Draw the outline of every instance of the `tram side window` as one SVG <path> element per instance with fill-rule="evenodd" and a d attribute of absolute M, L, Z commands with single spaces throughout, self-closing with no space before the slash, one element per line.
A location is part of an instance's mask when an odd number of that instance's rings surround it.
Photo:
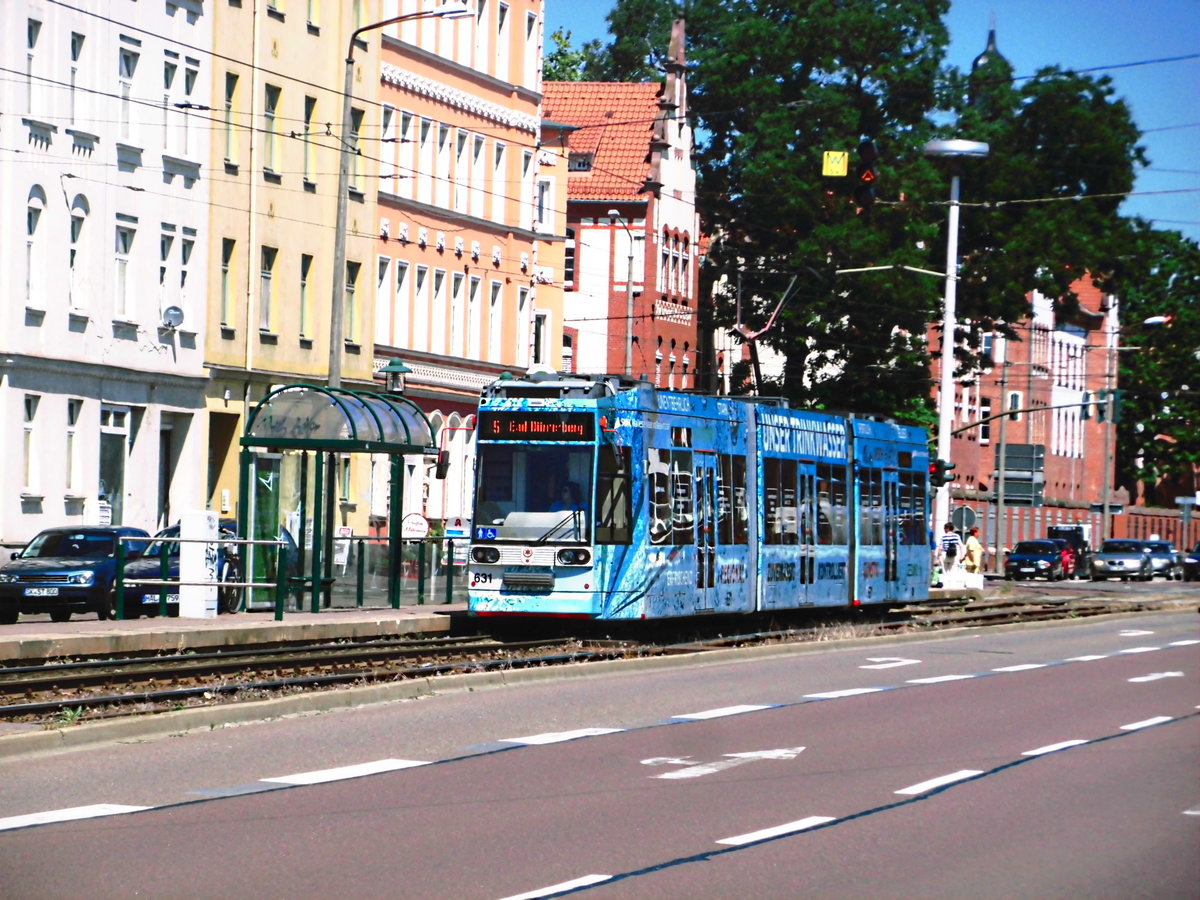
<path fill-rule="evenodd" d="M 747 502 L 746 477 L 746 457 L 728 454 L 718 454 L 718 465 L 719 542 L 723 545 L 748 544 L 749 508 Z"/>
<path fill-rule="evenodd" d="M 671 526 L 673 538 L 671 542 L 676 545 L 692 545 L 695 540 L 694 534 L 695 518 L 692 464 L 692 451 L 674 449 L 670 451 L 670 485 L 672 505 Z"/>
<path fill-rule="evenodd" d="M 924 509 L 925 500 L 924 487 L 924 479 L 916 472 L 901 472 L 899 478 L 901 529 L 901 544 L 908 546 L 919 546 L 925 544 L 927 540 Z"/>
<path fill-rule="evenodd" d="M 864 545 L 883 545 L 883 499 L 882 470 L 870 468 L 861 470 L 859 476 L 859 540 Z"/>
<path fill-rule="evenodd" d="M 630 544 L 632 539 L 632 511 L 630 467 L 630 451 L 628 447 L 601 448 L 598 460 L 597 485 L 597 508 L 595 528 L 595 539 L 598 544 Z"/>
<path fill-rule="evenodd" d="M 844 545 L 848 543 L 847 527 L 846 474 L 845 467 L 821 462 L 817 468 L 818 516 L 818 543 L 823 544 Z"/>
<path fill-rule="evenodd" d="M 799 512 L 797 494 L 797 462 L 790 460 L 784 460 L 781 466 L 781 493 L 780 522 L 782 528 L 781 543 L 793 545 L 798 543 L 798 524 Z"/>
<path fill-rule="evenodd" d="M 727 454 L 718 454 L 717 476 L 718 480 L 718 540 L 724 546 L 747 543 L 748 523 L 748 509 L 745 501 L 746 495 L 745 480 L 746 462 L 744 457 Z"/>
<path fill-rule="evenodd" d="M 780 512 L 781 472 L 782 460 L 770 457 L 763 457 L 763 468 L 764 544 L 782 544 L 782 529 Z"/>

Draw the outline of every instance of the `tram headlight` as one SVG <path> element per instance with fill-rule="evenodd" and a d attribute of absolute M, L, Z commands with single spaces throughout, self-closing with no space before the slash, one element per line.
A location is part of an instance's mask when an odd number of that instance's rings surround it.
<path fill-rule="evenodd" d="M 585 565 L 590 563 L 591 555 L 589 550 L 582 548 L 562 548 L 557 553 L 557 560 L 560 565 Z"/>
<path fill-rule="evenodd" d="M 484 564 L 493 564 L 498 562 L 500 558 L 500 552 L 496 547 L 480 546 L 472 547 L 471 555 L 474 562 Z"/>

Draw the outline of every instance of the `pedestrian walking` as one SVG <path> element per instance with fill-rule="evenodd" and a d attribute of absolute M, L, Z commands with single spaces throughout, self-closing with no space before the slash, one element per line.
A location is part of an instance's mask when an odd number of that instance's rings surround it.
<path fill-rule="evenodd" d="M 965 559 L 964 563 L 966 571 L 972 574 L 979 573 L 982 569 L 983 547 L 978 537 L 979 533 L 979 526 L 974 526 L 969 529 L 969 534 L 965 544 Z"/>
<path fill-rule="evenodd" d="M 962 540 L 955 530 L 953 524 L 949 522 L 944 525 L 944 529 L 941 539 L 941 545 L 943 560 L 943 568 L 948 571 L 956 567 L 962 546 Z"/>

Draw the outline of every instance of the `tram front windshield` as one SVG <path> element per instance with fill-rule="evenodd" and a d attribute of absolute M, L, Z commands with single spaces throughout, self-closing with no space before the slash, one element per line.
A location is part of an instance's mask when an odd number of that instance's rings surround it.
<path fill-rule="evenodd" d="M 477 447 L 477 473 L 473 533 L 475 541 L 491 541 L 533 543 L 577 543 L 590 541 L 593 501 L 593 480 L 594 446 L 535 445 L 480 442 Z"/>

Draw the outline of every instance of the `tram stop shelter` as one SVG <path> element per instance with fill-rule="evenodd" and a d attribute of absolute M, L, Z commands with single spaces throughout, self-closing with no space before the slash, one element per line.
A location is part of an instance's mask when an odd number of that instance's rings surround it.
<path fill-rule="evenodd" d="M 393 607 L 399 599 L 404 456 L 436 454 L 430 423 L 418 405 L 404 396 L 295 383 L 272 390 L 257 404 L 247 418 L 240 442 L 238 536 L 271 543 L 249 544 L 243 578 L 256 584 L 274 580 L 280 547 L 273 542 L 286 539 L 283 529 L 295 540 L 297 560 L 288 560 L 289 590 L 299 590 L 302 609 L 304 591 L 310 594 L 311 612 L 319 612 L 322 596 L 329 605 L 333 581 L 335 509 L 354 505 L 340 477 L 350 454 L 377 454 L 389 457 L 387 532 L 387 594 Z M 249 607 L 254 594 L 246 596 Z"/>

